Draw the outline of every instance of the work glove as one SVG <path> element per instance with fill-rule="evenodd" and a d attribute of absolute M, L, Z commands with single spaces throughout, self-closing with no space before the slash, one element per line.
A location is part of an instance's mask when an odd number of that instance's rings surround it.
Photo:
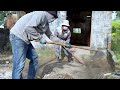
<path fill-rule="evenodd" d="M 71 49 L 69 48 L 73 48 L 72 47 L 70 43 L 64 43 L 67 45 L 64 47 Z"/>
<path fill-rule="evenodd" d="M 46 44 L 45 40 L 44 42 L 42 41 L 41 41 L 40 40 L 40 44 Z"/>

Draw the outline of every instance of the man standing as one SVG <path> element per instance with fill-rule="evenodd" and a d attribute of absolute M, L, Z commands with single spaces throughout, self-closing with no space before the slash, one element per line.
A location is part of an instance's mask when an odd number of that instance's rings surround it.
<path fill-rule="evenodd" d="M 19 19 L 11 29 L 10 32 L 10 41 L 12 46 L 13 60 L 13 66 L 12 75 L 12 79 L 22 79 L 22 74 L 25 63 L 25 59 L 28 58 L 30 60 L 28 74 L 28 79 L 34 79 L 35 77 L 38 65 L 38 56 L 35 50 L 30 42 L 31 41 L 35 40 L 37 41 L 41 40 L 43 34 L 45 33 L 49 39 L 50 39 L 55 42 L 61 42 L 61 40 L 60 39 L 55 37 L 51 32 L 49 28 L 49 23 L 53 21 L 57 18 L 57 12 L 55 11 L 34 11 L 27 14 L 26 14 Z M 45 42 L 41 42 L 44 44 L 45 44 Z"/>
<path fill-rule="evenodd" d="M 70 27 L 69 22 L 68 20 L 64 20 L 60 28 L 59 26 L 56 31 L 55 30 L 54 35 L 58 37 L 59 39 L 64 40 L 62 42 L 66 44 L 69 44 L 71 35 L 71 33 L 69 29 L 69 25 Z M 58 45 L 55 45 L 55 49 L 56 59 L 59 64 L 60 60 L 60 57 L 62 57 L 62 60 L 66 55 L 67 57 L 69 62 L 72 61 L 73 61 L 71 53 L 68 52 L 65 48 Z M 68 48 L 69 48 L 69 47 L 68 46 Z"/>

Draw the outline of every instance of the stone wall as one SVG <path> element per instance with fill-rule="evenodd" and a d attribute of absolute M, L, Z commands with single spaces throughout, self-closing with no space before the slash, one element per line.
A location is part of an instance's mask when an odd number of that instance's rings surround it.
<path fill-rule="evenodd" d="M 108 38 L 109 40 L 108 35 L 111 36 L 112 24 L 111 26 L 112 20 L 112 12 L 110 11 L 93 11 L 92 13 L 92 17 L 91 32 L 91 47 L 92 49 L 103 48 L 101 49 L 107 48 L 108 40 L 107 42 Z M 109 42 L 111 42 L 110 40 Z"/>

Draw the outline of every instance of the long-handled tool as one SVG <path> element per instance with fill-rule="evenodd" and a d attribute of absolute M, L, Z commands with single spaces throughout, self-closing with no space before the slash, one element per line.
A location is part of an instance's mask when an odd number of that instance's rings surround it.
<path fill-rule="evenodd" d="M 72 46 L 71 44 L 72 48 L 84 49 L 85 50 L 93 51 L 97 52 L 93 55 L 92 59 L 94 59 L 94 60 L 102 57 L 103 55 L 104 57 L 104 53 L 100 50 L 94 50 L 81 47 L 73 45 Z M 68 46 L 67 45 L 63 43 L 51 42 L 46 42 L 46 44 L 52 44 L 64 46 Z M 112 56 L 113 56 L 109 50 L 107 49 L 106 48 L 107 52 L 107 57 Z M 112 62 L 113 65 L 114 63 L 113 64 L 114 61 L 112 57 L 110 57 L 111 59 L 108 58 L 110 62 Z M 76 57 L 78 56 L 75 56 L 76 60 L 80 61 L 81 60 Z M 72 53 L 73 57 L 75 54 Z"/>
<path fill-rule="evenodd" d="M 48 44 L 52 44 L 64 46 L 67 46 L 67 44 L 55 42 L 45 42 Z M 73 45 L 71 45 L 72 48 L 76 48 L 81 49 L 93 51 L 97 51 L 98 50 L 94 50 L 81 47 Z"/>
<path fill-rule="evenodd" d="M 82 60 L 72 52 L 68 50 L 67 50 L 70 54 L 71 52 L 71 54 L 79 63 L 84 64 L 86 63 Z M 60 45 L 66 50 L 65 46 L 67 46 L 67 45 L 63 43 L 51 42 L 46 42 L 47 44 L 51 44 Z M 71 45 L 73 49 L 74 48 L 82 49 L 86 50 L 90 50 L 91 49 L 81 48 L 79 46 Z"/>
<path fill-rule="evenodd" d="M 66 50 L 70 53 L 71 53 L 72 56 L 81 64 L 85 64 L 83 60 L 82 60 L 72 52 L 68 50 Z M 66 51 L 65 45 L 66 47 L 67 45 L 63 43 L 51 42 L 46 41 L 46 44 L 51 44 L 58 45 L 62 46 Z M 76 46 L 72 45 L 72 48 L 78 48 L 80 47 Z M 39 42 L 39 41 L 40 40 L 36 41 Z M 88 48 L 87 50 L 89 50 Z"/>
<path fill-rule="evenodd" d="M 46 44 L 52 44 L 64 46 L 67 46 L 67 44 L 55 42 L 50 42 L 46 41 Z M 73 45 L 71 45 L 72 48 L 76 48 L 81 49 L 93 51 L 97 51 L 98 50 L 94 50 L 81 47 Z M 40 42 L 40 40 L 35 40 L 36 42 Z"/>
<path fill-rule="evenodd" d="M 105 55 L 101 50 L 102 49 L 98 50 L 100 49 L 96 50 L 94 50 L 86 48 L 81 47 L 79 46 L 71 45 L 72 48 L 85 49 L 83 50 L 95 51 L 95 54 L 90 58 L 94 60 L 95 60 L 100 58 Z M 111 52 L 112 51 L 106 48 L 107 52 L 107 59 L 108 61 L 112 67 L 113 69 L 114 65 L 114 61 L 112 57 L 113 56 Z M 68 46 L 67 45 L 63 43 L 51 42 L 45 42 L 48 44 L 52 44 L 64 46 Z M 75 60 L 81 61 L 75 54 L 71 53 L 74 57 L 75 58 L 77 59 Z M 110 58 L 110 56 L 111 56 L 111 57 Z"/>
<path fill-rule="evenodd" d="M 92 58 L 93 59 L 94 59 L 104 56 L 104 53 L 102 51 L 98 50 L 94 50 L 86 48 L 81 47 L 79 46 L 71 45 L 72 48 L 85 49 L 83 50 L 95 51 L 95 53 Z M 68 46 L 67 45 L 63 43 L 53 42 L 45 42 L 48 44 L 52 44 L 64 46 Z"/>

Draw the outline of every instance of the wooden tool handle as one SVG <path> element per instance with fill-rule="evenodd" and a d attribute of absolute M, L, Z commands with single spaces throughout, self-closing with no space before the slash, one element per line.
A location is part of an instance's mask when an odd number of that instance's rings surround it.
<path fill-rule="evenodd" d="M 71 53 L 72 55 L 79 63 L 84 64 L 86 63 L 73 53 Z"/>
<path fill-rule="evenodd" d="M 45 42 L 48 44 L 53 44 L 58 45 L 65 46 L 67 45 L 63 43 L 51 42 Z"/>
<path fill-rule="evenodd" d="M 63 43 L 51 42 L 45 42 L 48 44 L 52 44 L 64 46 L 68 46 L 67 45 Z M 87 50 L 93 51 L 91 50 L 86 48 L 84 48 L 78 46 L 72 45 L 71 44 L 72 48 L 75 48 Z M 92 50 L 94 51 L 96 50 Z"/>

